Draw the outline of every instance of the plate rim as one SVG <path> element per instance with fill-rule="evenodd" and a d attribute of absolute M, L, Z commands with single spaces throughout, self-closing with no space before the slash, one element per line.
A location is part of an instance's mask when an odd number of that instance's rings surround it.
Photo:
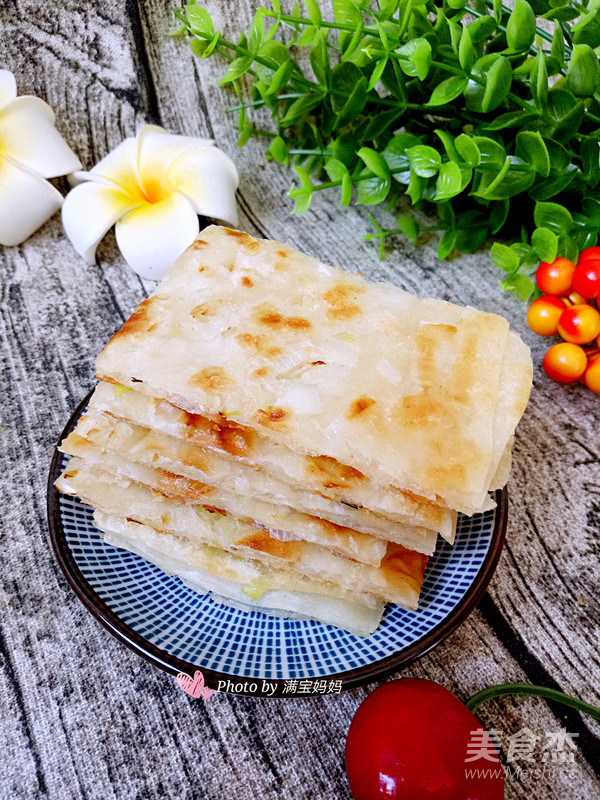
<path fill-rule="evenodd" d="M 80 601 L 93 617 L 119 641 L 147 661 L 175 676 L 182 672 L 193 675 L 196 670 L 201 670 L 207 686 L 215 691 L 219 681 L 241 682 L 261 684 L 262 678 L 246 678 L 216 671 L 179 659 L 153 644 L 130 627 L 103 601 L 81 572 L 68 545 L 60 512 L 60 494 L 53 484 L 62 470 L 63 453 L 58 450 L 58 445 L 73 430 L 94 392 L 95 387 L 90 390 L 73 411 L 55 445 L 49 471 L 47 487 L 47 521 L 53 552 L 64 576 Z M 508 495 L 506 487 L 495 491 L 497 511 L 488 551 L 473 581 L 452 611 L 426 634 L 414 642 L 392 654 L 369 664 L 317 678 L 341 681 L 341 691 L 351 690 L 384 678 L 408 666 L 431 651 L 457 630 L 479 603 L 495 572 L 505 542 L 508 514 Z M 222 693 L 258 698 L 279 697 L 300 699 L 312 696 L 327 696 L 331 693 L 318 692 L 283 693 L 287 679 L 264 678 L 270 685 L 277 684 L 274 694 L 245 691 L 230 692 L 218 690 Z"/>

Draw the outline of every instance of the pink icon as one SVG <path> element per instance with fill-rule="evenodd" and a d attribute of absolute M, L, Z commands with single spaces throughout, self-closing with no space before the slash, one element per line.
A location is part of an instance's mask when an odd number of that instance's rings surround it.
<path fill-rule="evenodd" d="M 180 688 L 193 698 L 199 698 L 204 697 L 205 700 L 209 699 L 215 692 L 209 689 L 205 685 L 204 676 L 200 670 L 196 670 L 193 678 L 185 673 L 181 672 L 175 677 Z"/>

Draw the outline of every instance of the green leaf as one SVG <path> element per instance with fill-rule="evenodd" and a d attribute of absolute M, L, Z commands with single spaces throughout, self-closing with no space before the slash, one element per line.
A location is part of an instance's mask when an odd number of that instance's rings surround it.
<path fill-rule="evenodd" d="M 313 25 L 307 25 L 304 29 L 302 34 L 299 39 L 295 43 L 295 45 L 301 47 L 306 47 L 311 45 L 314 39 L 318 33 L 318 28 Z"/>
<path fill-rule="evenodd" d="M 558 255 L 570 259 L 573 263 L 577 263 L 579 252 L 577 244 L 572 234 L 559 236 L 558 247 Z"/>
<path fill-rule="evenodd" d="M 304 190 L 298 190 L 294 193 L 290 192 L 289 196 L 295 200 L 293 212 L 297 214 L 301 214 L 306 212 L 310 206 L 312 201 L 312 191 L 302 189 Z"/>
<path fill-rule="evenodd" d="M 515 0 L 514 8 L 511 14 L 506 27 L 506 37 L 508 46 L 512 51 L 517 52 L 528 51 L 533 43 L 536 33 L 536 18 L 533 10 L 529 3 L 524 0 Z"/>
<path fill-rule="evenodd" d="M 508 276 L 500 285 L 503 290 L 506 290 L 515 295 L 525 302 L 529 300 L 536 290 L 536 285 L 530 277 L 517 273 L 515 273 Z"/>
<path fill-rule="evenodd" d="M 438 245 L 437 253 L 440 260 L 444 260 L 449 256 L 455 245 L 457 236 L 457 232 L 456 229 L 450 229 L 443 234 Z"/>
<path fill-rule="evenodd" d="M 294 63 L 290 58 L 280 66 L 273 74 L 273 75 L 267 90 L 267 95 L 272 95 L 280 91 L 284 87 L 286 86 L 294 70 Z"/>
<path fill-rule="evenodd" d="M 469 25 L 471 41 L 475 44 L 485 41 L 496 29 L 496 23 L 494 18 L 490 16 L 484 16 L 477 19 Z"/>
<path fill-rule="evenodd" d="M 429 106 L 439 106 L 447 104 L 462 94 L 468 83 L 468 78 L 460 76 L 452 76 L 436 86 L 427 104 Z"/>
<path fill-rule="evenodd" d="M 598 140 L 587 138 L 582 141 L 581 146 L 581 157 L 583 169 L 583 177 L 586 183 L 593 188 L 596 186 L 600 177 L 600 146 Z"/>
<path fill-rule="evenodd" d="M 506 152 L 503 146 L 491 138 L 485 137 L 472 137 L 472 141 L 478 148 L 480 156 L 480 166 L 484 168 L 494 168 L 498 170 L 502 168 L 506 160 Z"/>
<path fill-rule="evenodd" d="M 281 128 L 289 127 L 303 117 L 307 115 L 322 102 L 323 97 L 320 94 L 312 93 L 300 97 L 292 103 L 279 123 Z"/>
<path fill-rule="evenodd" d="M 555 197 L 567 188 L 577 175 L 576 170 L 571 170 L 556 177 L 543 181 L 532 186 L 528 193 L 531 198 L 538 201 L 545 201 Z"/>
<path fill-rule="evenodd" d="M 565 53 L 564 34 L 561 27 L 557 22 L 555 24 L 550 56 L 553 59 L 557 61 L 559 65 L 559 70 L 564 66 L 565 58 Z"/>
<path fill-rule="evenodd" d="M 568 141 L 576 135 L 584 119 L 585 107 L 585 103 L 580 101 L 566 114 L 554 128 L 552 132 L 554 138 L 559 141 Z"/>
<path fill-rule="evenodd" d="M 568 7 L 564 8 L 557 8 L 543 14 L 543 18 L 550 21 L 553 20 L 559 23 L 564 23 L 574 19 L 579 15 L 577 10 L 573 8 Z"/>
<path fill-rule="evenodd" d="M 461 215 L 457 229 L 456 248 L 463 252 L 474 252 L 484 244 L 488 235 L 488 229 L 486 221 L 481 213 L 475 210 L 471 210 Z"/>
<path fill-rule="evenodd" d="M 290 156 L 289 155 L 289 150 L 283 138 L 278 135 L 272 142 L 267 151 L 276 162 L 282 164 L 289 165 Z"/>
<path fill-rule="evenodd" d="M 223 86 L 236 80 L 247 72 L 253 64 L 253 56 L 251 56 L 237 58 L 232 62 L 230 64 L 224 76 L 219 82 L 219 86 Z"/>
<path fill-rule="evenodd" d="M 382 154 L 389 168 L 395 172 L 391 175 L 397 182 L 404 183 L 408 183 L 410 179 L 410 162 L 407 153 L 408 149 L 419 144 L 419 139 L 411 134 L 397 134 L 386 146 Z"/>
<path fill-rule="evenodd" d="M 381 179 L 388 179 L 390 176 L 390 170 L 387 163 L 381 154 L 369 147 L 363 147 L 357 151 L 357 155 L 374 174 Z"/>
<path fill-rule="evenodd" d="M 331 88 L 332 94 L 331 101 L 332 109 L 337 116 L 336 126 L 341 127 L 357 117 L 364 108 L 367 98 L 367 79 L 356 65 L 350 62 L 342 62 L 334 67 L 331 73 Z"/>
<path fill-rule="evenodd" d="M 426 180 L 413 171 L 411 171 L 410 178 L 406 193 L 410 198 L 413 205 L 417 203 L 421 198 L 426 186 Z"/>
<path fill-rule="evenodd" d="M 599 82 L 600 72 L 600 67 L 598 63 L 598 59 L 593 49 L 588 44 L 574 44 L 571 58 L 567 72 L 566 83 L 566 88 L 578 97 L 585 97 L 592 96 L 596 90 Z"/>
<path fill-rule="evenodd" d="M 519 266 L 519 257 L 517 253 L 508 246 L 498 243 L 494 243 L 491 248 L 490 255 L 492 262 L 496 267 L 505 272 L 513 272 L 517 270 Z"/>
<path fill-rule="evenodd" d="M 502 22 L 503 12 L 502 4 L 502 0 L 493 0 L 493 6 L 494 16 L 495 20 L 498 25 Z"/>
<path fill-rule="evenodd" d="M 187 6 L 185 12 L 191 31 L 195 33 L 204 33 L 213 35 L 215 31 L 213 22 L 209 13 L 203 6 L 194 4 Z"/>
<path fill-rule="evenodd" d="M 540 227 L 535 229 L 531 238 L 531 243 L 541 261 L 545 261 L 551 263 L 556 258 L 558 246 L 558 236 L 553 232 L 545 228 Z"/>
<path fill-rule="evenodd" d="M 455 145 L 455 138 L 449 133 L 442 129 L 436 129 L 434 132 L 441 140 L 447 155 L 450 160 L 458 164 L 462 161 L 461 157 Z"/>
<path fill-rule="evenodd" d="M 372 90 L 380 80 L 382 76 L 388 61 L 388 57 L 386 55 L 378 61 L 372 73 L 368 84 L 367 91 Z"/>
<path fill-rule="evenodd" d="M 416 220 L 411 215 L 403 215 L 397 218 L 397 228 L 417 245 L 420 227 Z"/>
<path fill-rule="evenodd" d="M 466 71 L 470 71 L 475 62 L 477 57 L 476 52 L 471 39 L 468 26 L 463 23 L 463 26 L 458 51 L 460 66 Z"/>
<path fill-rule="evenodd" d="M 264 14 L 262 9 L 258 9 L 256 12 L 251 25 L 248 38 L 248 46 L 250 51 L 255 54 L 258 52 L 264 40 L 265 33 L 264 28 Z"/>
<path fill-rule="evenodd" d="M 398 127 L 394 124 L 404 112 L 400 103 L 397 108 L 393 108 L 386 112 L 382 112 L 378 114 L 369 115 L 361 127 L 356 130 L 356 135 L 362 141 L 369 141 L 380 138 L 390 127 Z"/>
<path fill-rule="evenodd" d="M 395 14 L 398 9 L 399 4 L 399 0 L 379 0 L 378 5 L 379 6 L 380 18 L 384 20 L 388 20 Z"/>
<path fill-rule="evenodd" d="M 498 116 L 493 120 L 482 124 L 482 127 L 490 131 L 498 131 L 514 127 L 524 127 L 531 121 L 537 118 L 534 115 L 522 110 L 504 113 Z"/>
<path fill-rule="evenodd" d="M 548 76 L 545 57 L 540 49 L 535 57 L 530 78 L 530 85 L 533 99 L 537 107 L 543 111 L 547 107 L 548 93 Z"/>
<path fill-rule="evenodd" d="M 350 174 L 346 173 L 342 178 L 341 193 L 340 205 L 344 207 L 349 206 L 351 200 L 353 183 Z"/>
<path fill-rule="evenodd" d="M 469 80 L 465 93 L 467 108 L 480 113 L 488 113 L 501 105 L 510 91 L 512 80 L 512 68 L 507 58 L 495 54 L 482 57 L 473 67 L 472 74 L 484 80 L 483 85 L 473 80 Z"/>
<path fill-rule="evenodd" d="M 414 77 L 418 77 L 420 81 L 424 81 L 428 74 L 432 61 L 432 49 L 428 40 L 423 38 L 417 38 L 408 41 L 405 45 L 395 50 L 395 52 L 404 57 L 400 62 L 400 66 L 403 72 L 408 75 Z"/>
<path fill-rule="evenodd" d="M 311 47 L 310 56 L 310 62 L 317 82 L 326 87 L 329 87 L 330 77 L 330 68 L 327 44 L 327 36 L 320 31 L 315 37 Z"/>
<path fill-rule="evenodd" d="M 244 146 L 250 138 L 252 134 L 252 127 L 248 120 L 244 120 L 244 122 L 240 125 L 239 130 L 240 134 L 236 143 L 237 146 L 240 147 Z"/>
<path fill-rule="evenodd" d="M 474 140 L 465 134 L 460 134 L 455 140 L 455 145 L 458 152 L 462 158 L 469 166 L 474 167 L 480 166 L 481 156 L 479 148 Z"/>
<path fill-rule="evenodd" d="M 358 203 L 362 205 L 375 205 L 383 202 L 386 198 L 391 187 L 391 179 L 388 177 L 384 179 L 375 176 L 357 181 L 358 199 Z M 366 174 L 370 174 L 370 171 L 365 170 L 359 174 L 359 178 Z"/>
<path fill-rule="evenodd" d="M 440 165 L 436 184 L 435 201 L 443 201 L 455 196 L 461 192 L 462 188 L 462 180 L 461 171 L 457 164 L 451 160 Z"/>
<path fill-rule="evenodd" d="M 433 177 L 437 173 L 441 163 L 441 158 L 439 152 L 433 148 L 425 145 L 418 145 L 408 149 L 407 154 L 410 160 L 411 167 L 415 174 L 424 178 Z"/>
<path fill-rule="evenodd" d="M 550 161 L 547 148 L 539 132 L 527 131 L 522 131 L 517 134 L 516 141 L 516 155 L 531 165 L 535 171 L 544 177 L 548 176 L 550 172 Z"/>
<path fill-rule="evenodd" d="M 325 164 L 325 170 L 331 181 L 341 181 L 346 173 L 348 175 L 348 167 L 340 161 L 334 158 L 329 158 Z"/>
<path fill-rule="evenodd" d="M 320 8 L 317 0 L 303 0 L 305 6 L 307 11 L 307 14 L 313 25 L 318 29 L 322 25 L 322 20 Z"/>
<path fill-rule="evenodd" d="M 573 226 L 573 220 L 569 211 L 563 206 L 556 203 L 548 202 L 537 202 L 534 211 L 534 221 L 536 226 L 549 229 L 558 235 L 568 234 Z"/>
<path fill-rule="evenodd" d="M 501 201 L 493 201 L 490 205 L 490 213 L 488 219 L 490 233 L 494 235 L 498 233 L 503 227 L 506 222 L 510 208 L 510 202 L 508 198 Z"/>
<path fill-rule="evenodd" d="M 362 15 L 358 9 L 351 0 L 333 0 L 333 6 L 334 18 L 336 22 L 356 28 L 362 24 Z"/>

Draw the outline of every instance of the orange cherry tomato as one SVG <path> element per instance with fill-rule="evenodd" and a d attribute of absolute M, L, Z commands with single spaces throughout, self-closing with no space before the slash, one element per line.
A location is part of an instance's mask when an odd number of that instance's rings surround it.
<path fill-rule="evenodd" d="M 552 263 L 542 262 L 536 272 L 536 283 L 540 290 L 545 294 L 557 296 L 567 295 L 571 290 L 573 274 L 575 270 L 575 265 L 570 260 L 563 257 L 557 257 Z"/>
<path fill-rule="evenodd" d="M 544 370 L 548 376 L 553 380 L 560 383 L 568 383 L 576 381 L 585 371 L 587 364 L 587 359 L 584 350 L 576 344 L 562 342 L 551 347 L 547 352 L 544 358 L 543 363 Z"/>
<path fill-rule="evenodd" d="M 577 305 L 563 310 L 558 323 L 558 332 L 565 341 L 575 344 L 587 344 L 594 340 L 600 333 L 600 314 L 594 307 L 587 305 Z"/>
<path fill-rule="evenodd" d="M 576 292 L 588 299 L 596 298 L 600 293 L 600 255 L 597 261 L 591 259 L 578 264 L 573 274 L 572 284 Z"/>
<path fill-rule="evenodd" d="M 600 246 L 593 246 L 587 248 L 580 253 L 577 264 L 579 265 L 589 260 L 600 259 Z"/>
<path fill-rule="evenodd" d="M 558 324 L 562 314 L 565 310 L 565 305 L 562 299 L 552 296 L 544 296 L 535 300 L 528 309 L 527 318 L 527 322 L 530 329 L 535 333 L 542 336 L 551 336 L 556 334 L 558 330 Z"/>
<path fill-rule="evenodd" d="M 589 363 L 583 375 L 583 381 L 590 390 L 595 393 L 600 394 L 600 359 L 597 358 Z"/>
<path fill-rule="evenodd" d="M 561 298 L 566 306 L 581 305 L 587 305 L 588 300 L 576 291 L 572 291 L 565 297 Z"/>

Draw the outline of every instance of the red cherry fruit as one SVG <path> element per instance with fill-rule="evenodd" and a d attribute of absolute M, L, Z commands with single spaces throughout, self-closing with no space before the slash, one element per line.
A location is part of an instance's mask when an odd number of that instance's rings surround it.
<path fill-rule="evenodd" d="M 360 706 L 351 723 L 346 744 L 346 770 L 355 800 L 501 800 L 504 796 L 504 773 L 489 735 L 474 715 L 449 691 L 437 683 L 421 679 L 400 679 L 383 685 L 373 692 Z"/>
<path fill-rule="evenodd" d="M 592 299 L 598 297 L 600 290 L 600 260 L 587 260 L 582 263 L 578 263 L 573 275 L 572 285 L 576 292 L 588 299 Z"/>
<path fill-rule="evenodd" d="M 571 290 L 573 274 L 576 266 L 569 259 L 562 257 L 557 257 L 552 263 L 542 262 L 536 272 L 536 283 L 539 289 L 546 295 L 561 296 L 567 295 Z"/>
<path fill-rule="evenodd" d="M 579 255 L 578 262 L 576 263 L 581 264 L 589 260 L 600 260 L 600 246 L 594 246 L 584 249 Z"/>

